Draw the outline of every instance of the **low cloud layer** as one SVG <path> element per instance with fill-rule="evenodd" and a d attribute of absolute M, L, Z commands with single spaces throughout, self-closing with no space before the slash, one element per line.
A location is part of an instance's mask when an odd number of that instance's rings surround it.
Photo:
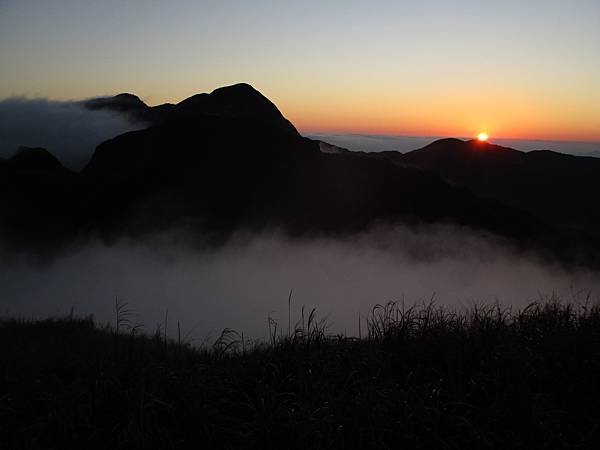
<path fill-rule="evenodd" d="M 131 122 L 126 116 L 104 110 L 89 110 L 83 107 L 82 102 L 72 101 L 61 102 L 44 99 L 11 98 L 0 101 L 0 157 L 11 157 L 19 146 L 38 147 L 46 148 L 66 166 L 72 169 L 80 169 L 87 163 L 97 145 L 106 140 L 128 131 L 141 128 L 142 124 Z"/>
<path fill-rule="evenodd" d="M 0 315 L 42 317 L 67 314 L 73 306 L 78 314 L 93 314 L 101 323 L 114 321 L 114 299 L 119 297 L 138 313 L 134 321 L 143 324 L 146 331 L 151 332 L 163 321 L 168 310 L 168 327 L 173 332 L 181 322 L 182 335 L 199 342 L 213 338 L 225 327 L 236 329 L 249 337 L 264 338 L 267 334 L 267 319 L 270 315 L 287 331 L 288 295 L 293 288 L 292 320 L 298 320 L 302 304 L 308 309 L 316 307 L 320 317 L 329 316 L 330 331 L 357 334 L 359 314 L 365 315 L 374 304 L 403 299 L 410 304 L 435 297 L 438 303 L 460 308 L 479 302 L 491 303 L 498 300 L 505 305 L 522 307 L 533 301 L 555 294 L 566 300 L 585 297 L 589 291 L 596 300 L 600 291 L 600 276 L 586 271 L 571 272 L 541 262 L 533 257 L 515 256 L 503 243 L 455 229 L 435 227 L 416 231 L 403 228 L 379 230 L 346 240 L 317 239 L 291 240 L 280 235 L 238 236 L 218 250 L 191 250 L 186 235 L 164 235 L 142 243 L 122 243 L 109 247 L 99 244 L 91 245 L 42 267 L 16 261 L 0 265 Z"/>

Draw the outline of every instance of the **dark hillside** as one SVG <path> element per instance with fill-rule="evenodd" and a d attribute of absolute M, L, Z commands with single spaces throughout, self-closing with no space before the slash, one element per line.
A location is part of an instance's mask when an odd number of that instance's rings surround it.
<path fill-rule="evenodd" d="M 433 171 L 452 183 L 467 187 L 476 194 L 488 198 L 492 198 L 535 215 L 544 222 L 599 236 L 600 224 L 600 209 L 594 207 L 600 194 L 600 159 L 588 157 L 567 155 L 550 151 L 538 151 L 524 152 L 479 141 L 464 141 L 456 139 L 444 139 L 403 155 L 395 152 L 385 152 L 385 156 L 398 164 Z"/>
<path fill-rule="evenodd" d="M 164 339 L 160 329 L 152 338 L 123 328 L 121 333 L 94 326 L 93 321 L 71 318 L 33 322 L 11 320 L 0 322 L 0 356 L 4 364 L 0 374 L 0 446 L 12 449 L 37 448 L 136 449 L 163 448 L 311 449 L 334 448 L 495 449 L 596 448 L 600 442 L 599 388 L 600 366 L 600 316 L 597 308 L 581 308 L 553 303 L 533 306 L 512 314 L 499 309 L 481 307 L 457 314 L 430 305 L 417 309 L 395 304 L 373 309 L 361 339 L 328 336 L 315 319 L 299 325 L 291 337 L 275 337 L 271 343 L 254 347 L 232 331 L 227 332 L 210 348 L 202 350 Z"/>

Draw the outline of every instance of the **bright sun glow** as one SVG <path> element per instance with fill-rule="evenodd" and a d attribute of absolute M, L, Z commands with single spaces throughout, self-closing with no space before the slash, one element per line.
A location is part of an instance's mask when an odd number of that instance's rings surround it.
<path fill-rule="evenodd" d="M 481 141 L 487 141 L 489 137 L 487 133 L 486 132 L 482 132 L 478 134 L 478 140 Z"/>

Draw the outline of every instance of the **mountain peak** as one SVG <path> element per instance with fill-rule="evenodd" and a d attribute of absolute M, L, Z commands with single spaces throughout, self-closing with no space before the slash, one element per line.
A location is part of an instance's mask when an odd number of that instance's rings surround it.
<path fill-rule="evenodd" d="M 175 106 L 178 112 L 187 116 L 196 114 L 217 116 L 231 118 L 241 118 L 269 124 L 287 132 L 299 135 L 294 127 L 281 113 L 275 105 L 266 97 L 252 86 L 246 83 L 240 83 L 218 88 L 208 94 L 204 93 L 195 95 L 184 100 Z"/>
<path fill-rule="evenodd" d="M 456 138 L 445 138 L 434 141 L 422 148 L 408 153 L 419 152 L 434 152 L 447 153 L 449 154 L 459 152 L 470 154 L 474 152 L 478 154 L 504 152 L 517 154 L 516 153 L 520 154 L 524 152 L 511 148 L 498 145 L 485 141 L 481 141 L 476 139 L 464 140 Z"/>
<path fill-rule="evenodd" d="M 214 116 L 228 118 L 249 120 L 267 125 L 278 130 L 298 136 L 299 134 L 293 125 L 287 120 L 270 100 L 248 83 L 239 83 L 218 88 L 209 93 L 202 93 L 194 95 L 175 105 L 167 104 L 151 107 L 145 104 L 138 96 L 128 93 L 121 93 L 112 97 L 102 97 L 89 99 L 83 102 L 84 107 L 93 110 L 109 110 L 128 115 L 129 117 L 142 122 L 153 124 L 162 123 L 167 120 L 194 119 L 198 116 Z"/>
<path fill-rule="evenodd" d="M 94 98 L 84 101 L 84 107 L 93 110 L 109 109 L 124 113 L 132 113 L 145 110 L 149 107 L 137 96 L 129 93 L 121 93 L 111 97 L 102 97 Z"/>
<path fill-rule="evenodd" d="M 434 141 L 426 146 L 427 147 L 437 146 L 442 145 L 460 145 L 466 143 L 467 141 L 461 139 L 455 138 L 443 138 Z"/>
<path fill-rule="evenodd" d="M 34 148 L 21 146 L 9 160 L 12 165 L 17 168 L 23 170 L 34 170 L 57 171 L 62 171 L 66 170 L 55 156 L 54 156 L 44 148 Z"/>
<path fill-rule="evenodd" d="M 236 91 L 240 93 L 253 93 L 258 94 L 262 96 L 262 94 L 250 84 L 243 82 L 237 83 L 232 85 L 224 86 L 214 89 L 211 94 L 214 94 L 220 92 L 234 92 Z"/>
<path fill-rule="evenodd" d="M 143 103 L 141 100 L 137 95 L 129 93 L 120 93 L 116 95 L 115 94 L 114 98 L 117 99 L 125 100 L 135 102 L 139 102 Z"/>

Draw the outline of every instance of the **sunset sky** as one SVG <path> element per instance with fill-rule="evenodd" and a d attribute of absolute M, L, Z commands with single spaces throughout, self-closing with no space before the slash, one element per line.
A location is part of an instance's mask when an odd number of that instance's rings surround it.
<path fill-rule="evenodd" d="M 75 99 L 126 92 L 135 93 L 148 103 L 176 102 L 194 94 L 241 81 L 251 83 L 279 106 L 282 112 L 303 132 L 329 132 L 445 136 L 473 136 L 485 130 L 493 137 L 600 141 L 600 0 L 408 1 L 232 1 L 0 0 L 0 98 L 18 96 Z"/>

